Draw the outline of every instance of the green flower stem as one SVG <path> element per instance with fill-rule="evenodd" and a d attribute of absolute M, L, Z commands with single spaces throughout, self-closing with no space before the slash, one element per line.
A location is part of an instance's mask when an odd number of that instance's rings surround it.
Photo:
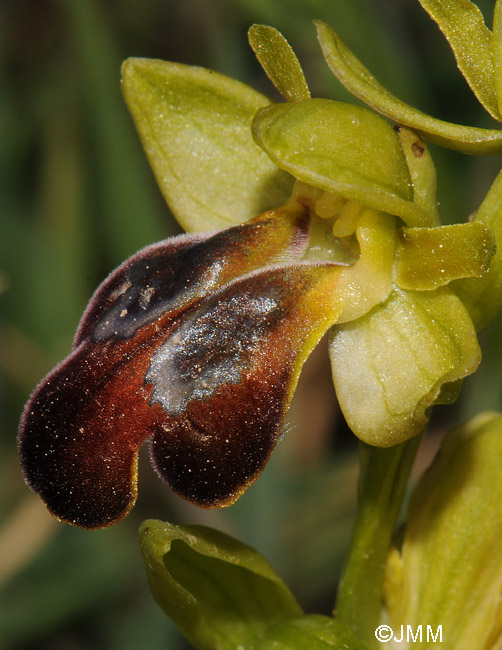
<path fill-rule="evenodd" d="M 371 648 L 375 646 L 374 632 L 379 620 L 386 559 L 397 519 L 400 513 L 410 472 L 423 435 L 419 435 L 394 447 L 383 448 L 375 447 L 360 442 L 361 465 L 358 492 L 358 510 L 351 544 L 339 588 L 336 606 L 336 617 L 343 622 L 365 643 Z"/>

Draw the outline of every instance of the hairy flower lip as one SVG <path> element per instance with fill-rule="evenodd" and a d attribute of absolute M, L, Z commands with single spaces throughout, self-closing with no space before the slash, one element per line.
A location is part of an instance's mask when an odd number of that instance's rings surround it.
<path fill-rule="evenodd" d="M 442 286 L 454 279 L 479 275 L 488 267 L 489 240 L 485 226 L 474 226 L 483 248 L 464 276 L 460 273 L 453 236 L 448 254 L 432 259 L 432 279 L 419 285 L 414 257 L 427 236 L 425 225 L 438 225 L 434 166 L 413 133 L 401 128 L 399 133 L 369 110 L 323 99 L 310 99 L 303 84 L 289 105 L 270 105 L 267 99 L 219 75 L 181 65 L 131 61 L 124 66 L 124 92 L 161 183 L 169 176 L 165 191 L 190 228 L 209 214 L 189 216 L 195 198 L 212 209 L 212 196 L 219 206 L 213 214 L 227 222 L 227 206 L 222 206 L 211 164 L 223 156 L 225 178 L 233 178 L 236 146 L 244 151 L 248 182 L 245 215 L 256 198 L 280 168 L 300 177 L 287 204 L 231 228 L 167 240 L 141 250 L 115 270 L 97 289 L 77 329 L 73 352 L 40 383 L 29 401 L 21 422 L 19 444 L 26 481 L 45 497 L 56 516 L 87 528 L 106 526 L 122 518 L 136 501 L 137 452 L 144 439 L 152 437 L 151 456 L 158 474 L 183 497 L 207 508 L 233 502 L 257 478 L 275 445 L 303 363 L 324 332 L 336 323 L 330 349 L 336 388 L 348 421 L 359 438 L 385 447 L 417 434 L 415 428 L 428 420 L 425 410 L 438 396 L 444 381 L 461 380 L 480 362 L 473 325 L 459 298 Z M 341 247 L 323 258 L 329 239 L 319 230 L 312 262 L 307 259 L 313 218 L 323 192 L 358 202 L 356 215 L 344 214 L 331 228 Z M 176 141 L 177 131 L 206 161 L 203 193 L 191 193 L 192 166 L 181 181 L 167 168 L 172 162 L 163 145 Z M 359 374 L 357 388 L 367 403 L 367 380 L 380 387 L 379 405 L 361 425 L 360 413 L 350 413 L 351 375 Z M 220 147 L 219 119 L 197 110 L 197 98 L 203 95 L 227 117 L 235 138 Z M 405 359 L 414 366 L 417 391 L 389 367 Z M 395 215 L 409 226 L 419 226 L 412 237 L 398 240 Z M 298 63 L 286 46 L 291 78 L 299 81 Z M 176 120 L 186 111 L 194 118 L 193 130 Z M 443 245 L 441 228 L 430 228 L 430 235 Z M 328 200 L 318 206 L 330 218 Z M 458 321 L 460 332 L 452 331 L 447 322 Z M 396 324 L 404 326 L 394 339 Z M 411 336 L 406 323 L 414 324 Z"/>
<path fill-rule="evenodd" d="M 145 248 L 118 267 L 95 292 L 78 328 L 73 352 L 40 383 L 27 405 L 20 426 L 19 446 L 26 482 L 45 499 L 53 515 L 86 528 L 106 527 L 127 515 L 137 498 L 137 456 L 140 445 L 150 437 L 152 462 L 158 474 L 185 499 L 205 508 L 232 504 L 260 474 L 277 441 L 303 362 L 326 330 L 341 320 L 353 320 L 355 325 L 372 306 L 365 307 L 364 291 L 351 318 L 346 303 L 367 274 L 370 279 L 372 262 L 358 279 L 359 270 L 376 254 L 366 252 L 353 264 L 304 260 L 283 262 L 284 257 L 299 257 L 307 245 L 308 226 L 319 191 L 303 189 L 287 205 L 240 226 L 209 234 L 177 237 Z M 366 207 L 361 212 L 361 236 L 392 257 L 395 244 L 388 237 L 396 224 Z M 391 439 L 378 439 L 370 428 L 366 431 L 344 410 L 355 433 L 385 447 L 415 433 L 390 428 Z M 344 409 L 347 391 L 335 347 L 331 349 L 334 374 Z M 464 376 L 462 354 L 454 378 Z M 369 298 L 380 304 L 388 290 Z M 196 260 L 195 267 L 184 268 L 189 260 Z M 439 392 L 442 374 L 434 380 Z M 391 266 L 386 262 L 389 286 Z M 262 240 L 267 247 L 255 247 Z"/>
<path fill-rule="evenodd" d="M 81 344 L 85 339 L 91 336 L 96 324 L 95 322 L 106 310 L 107 304 L 100 305 L 100 300 L 104 294 L 111 292 L 112 296 L 117 299 L 127 291 L 133 284 L 128 276 L 127 272 L 134 262 L 150 254 L 154 254 L 161 251 L 172 242 L 172 237 L 144 247 L 122 263 L 108 275 L 91 297 L 87 306 L 83 313 L 76 331 L 73 344 L 74 348 Z M 207 233 L 185 234 L 178 235 L 176 238 L 180 246 L 189 241 L 195 244 L 206 241 L 219 231 L 213 231 Z M 123 278 L 118 274 L 122 273 Z"/>
<path fill-rule="evenodd" d="M 27 485 L 42 495 L 52 513 L 60 519 L 86 528 L 104 527 L 119 520 L 129 512 L 137 497 L 137 453 L 146 438 L 152 437 L 152 457 L 158 473 L 185 498 L 207 508 L 232 503 L 260 473 L 275 444 L 304 359 L 328 327 L 335 321 L 339 306 L 333 296 L 340 266 L 332 263 L 283 260 L 300 256 L 307 242 L 309 212 L 298 200 L 249 222 L 211 235 L 181 236 L 143 249 L 114 271 L 95 292 L 78 328 L 73 352 L 40 383 L 27 404 L 20 424 L 19 449 Z M 162 397 L 170 391 L 181 396 L 178 407 Z M 185 268 L 185 260 L 191 258 L 196 267 Z M 159 350 L 172 350 L 166 355 L 154 357 Z M 182 341 L 177 343 L 178 332 L 183 332 Z M 185 458 L 177 465 L 175 456 Z"/>
<path fill-rule="evenodd" d="M 263 250 L 260 254 L 264 260 L 270 259 L 281 261 L 300 256 L 307 245 L 310 217 L 309 208 L 294 198 L 285 205 L 267 212 L 243 224 L 224 230 L 218 230 L 207 233 L 183 234 L 147 246 L 134 254 L 108 275 L 92 296 L 78 326 L 74 341 L 74 347 L 89 336 L 103 341 L 124 329 L 124 324 L 132 321 L 131 328 L 138 329 L 139 324 L 153 320 L 152 314 L 160 316 L 166 307 L 165 298 L 169 301 L 169 309 L 179 307 L 218 286 L 223 281 L 231 279 L 235 268 L 242 266 L 242 273 L 253 268 L 253 255 L 246 253 L 239 259 L 241 248 L 262 242 Z M 172 264 L 177 270 L 170 274 L 161 266 L 163 254 L 173 256 Z M 117 313 L 109 324 L 101 320 L 104 314 L 109 314 L 112 299 Z M 282 250 L 279 242 L 288 235 L 288 228 L 292 232 L 287 246 Z M 174 286 L 174 295 L 164 296 L 166 283 L 169 290 Z M 133 331 L 123 331 L 122 336 L 130 336 Z M 197 275 L 198 266 L 207 266 Z M 135 314 L 129 314 L 132 301 Z M 192 258 L 196 259 L 196 264 L 192 264 Z"/>

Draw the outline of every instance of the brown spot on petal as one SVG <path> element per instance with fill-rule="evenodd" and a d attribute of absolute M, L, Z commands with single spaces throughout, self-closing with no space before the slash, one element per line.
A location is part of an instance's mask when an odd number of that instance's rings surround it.
<path fill-rule="evenodd" d="M 411 148 L 414 155 L 418 158 L 422 157 L 425 151 L 425 147 L 420 141 L 416 141 L 412 143 Z"/>

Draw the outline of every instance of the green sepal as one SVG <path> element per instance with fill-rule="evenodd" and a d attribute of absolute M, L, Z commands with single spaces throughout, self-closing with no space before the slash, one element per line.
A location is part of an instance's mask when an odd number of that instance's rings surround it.
<path fill-rule="evenodd" d="M 407 163 L 413 190 L 413 202 L 429 214 L 429 226 L 435 226 L 440 225 L 440 221 L 436 191 L 437 187 L 437 180 L 435 166 L 432 158 L 424 142 L 417 133 L 405 127 L 398 127 L 396 129 Z"/>
<path fill-rule="evenodd" d="M 502 119 L 497 101 L 494 72 L 493 41 L 492 33 L 485 24 L 483 16 L 477 5 L 469 0 L 418 0 L 422 6 L 438 25 L 446 38 L 454 54 L 459 69 L 479 101 L 490 115 L 498 121 Z"/>
<path fill-rule="evenodd" d="M 384 447 L 394 445 L 414 436 L 424 428 L 428 419 L 427 410 L 438 398 L 442 385 L 461 379 L 475 371 L 480 361 L 480 351 L 474 327 L 462 302 L 446 287 L 434 291 L 418 292 L 395 289 L 385 304 L 376 307 L 369 313 L 356 321 L 333 327 L 330 342 L 330 354 L 334 381 L 338 399 L 346 420 L 353 432 L 367 444 Z"/>
<path fill-rule="evenodd" d="M 261 642 L 256 646 L 256 650 L 367 650 L 366 646 L 356 638 L 346 625 L 330 617 L 318 615 L 309 615 L 274 626 L 266 632 Z"/>
<path fill-rule="evenodd" d="M 248 31 L 249 42 L 260 64 L 273 84 L 282 95 L 286 101 L 292 102 L 310 98 L 310 92 L 303 71 L 296 55 L 284 36 L 276 29 L 270 26 L 254 24 Z"/>
<path fill-rule="evenodd" d="M 366 108 L 336 101 L 316 98 L 291 104 L 278 104 L 265 107 L 258 112 L 253 122 L 253 134 L 256 141 L 277 165 L 302 181 L 320 189 L 358 201 L 368 206 L 401 217 L 408 225 L 429 225 L 429 215 L 412 201 L 413 195 L 407 164 L 397 134 L 385 121 Z"/>
<path fill-rule="evenodd" d="M 377 111 L 397 123 L 415 130 L 428 139 L 445 147 L 471 154 L 493 154 L 502 152 L 502 130 L 485 129 L 454 124 L 431 117 L 398 99 L 376 80 L 371 73 L 351 51 L 334 31 L 322 21 L 315 21 L 317 27 L 319 40 L 326 60 L 333 73 L 350 92 Z"/>
<path fill-rule="evenodd" d="M 124 96 L 161 190 L 176 218 L 186 231 L 204 231 L 225 228 L 242 222 L 284 202 L 290 194 L 294 180 L 274 164 L 253 141 L 250 128 L 253 115 L 262 107 L 271 103 L 268 99 L 246 85 L 210 70 L 180 64 L 148 59 L 127 59 L 122 68 L 122 85 Z"/>
<path fill-rule="evenodd" d="M 431 290 L 460 278 L 481 277 L 487 272 L 496 247 L 493 231 L 482 223 L 474 222 L 431 228 L 400 228 L 393 270 L 393 280 L 400 288 L 419 290 Z"/>
<path fill-rule="evenodd" d="M 406 521 L 404 536 L 399 547 L 392 549 L 388 557 L 385 596 L 389 624 L 396 629 L 402 624 L 416 628 L 417 624 L 430 625 L 435 632 L 441 624 L 443 641 L 450 650 L 469 650 L 473 647 L 494 650 L 500 650 L 502 627 L 500 600 L 502 585 L 502 477 L 499 460 L 502 456 L 502 415 L 484 412 L 447 435 L 431 467 L 426 471 L 412 495 Z"/>
<path fill-rule="evenodd" d="M 253 648 L 268 627 L 302 615 L 301 610 L 291 593 L 264 557 L 252 548 L 218 531 L 202 526 L 177 526 L 155 520 L 146 520 L 140 528 L 140 544 L 151 591 L 158 604 L 180 629 L 197 650 L 234 650 L 239 647 Z"/>
<path fill-rule="evenodd" d="M 502 172 L 500 172 L 491 187 L 474 217 L 472 223 L 479 223 L 491 228 L 494 234 L 497 249 L 490 263 L 488 272 L 482 278 L 470 278 L 453 282 L 451 287 L 465 304 L 478 331 L 482 329 L 492 321 L 502 307 Z"/>
<path fill-rule="evenodd" d="M 493 52 L 494 74 L 494 84 L 497 97 L 499 113 L 502 113 L 502 0 L 497 0 L 495 6 L 493 20 Z"/>

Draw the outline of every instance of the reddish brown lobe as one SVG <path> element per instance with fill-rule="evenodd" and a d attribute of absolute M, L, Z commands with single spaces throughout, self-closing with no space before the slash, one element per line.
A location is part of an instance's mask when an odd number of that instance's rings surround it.
<path fill-rule="evenodd" d="M 249 330 L 261 331 L 261 339 L 257 345 L 250 332 L 243 338 L 236 332 L 239 354 L 234 353 L 234 359 L 238 359 L 238 373 L 223 372 L 231 378 L 212 387 L 201 400 L 188 397 L 184 410 L 165 416 L 157 428 L 152 444 L 152 459 L 158 472 L 174 490 L 193 503 L 208 507 L 225 505 L 233 502 L 260 474 L 282 432 L 283 421 L 304 359 L 325 331 L 335 321 L 338 309 L 330 294 L 335 291 L 339 269 L 333 266 L 299 265 L 254 274 L 230 285 L 207 300 L 202 314 L 186 314 L 185 323 L 196 329 L 197 319 L 214 316 L 213 324 L 216 332 L 211 349 L 204 352 L 209 366 L 204 366 L 204 359 L 193 358 L 189 345 L 188 356 L 203 381 L 211 382 L 211 373 L 218 373 L 218 363 L 226 363 L 227 339 L 220 339 L 220 304 L 226 305 L 227 311 L 223 320 L 227 329 L 230 321 L 238 324 L 240 314 L 232 312 L 233 297 L 247 297 L 251 305 L 253 295 L 268 299 L 272 306 L 264 321 L 264 314 L 246 314 Z M 188 391 L 192 389 L 188 378 L 173 377 L 173 391 L 180 393 L 182 389 L 176 384 L 185 382 Z M 318 300 L 318 293 L 327 298 L 331 306 L 327 307 Z M 172 409 L 178 411 L 179 402 L 177 398 Z M 191 337 L 188 329 L 186 340 Z"/>
<path fill-rule="evenodd" d="M 158 334 L 149 339 L 147 330 L 155 330 L 151 324 L 142 332 L 143 344 L 138 346 L 138 340 L 107 341 L 94 344 L 84 343 L 39 386 L 28 403 L 21 426 L 20 453 L 27 482 L 46 502 L 50 510 L 59 518 L 89 528 L 108 525 L 121 518 L 129 511 L 136 499 L 136 459 L 140 445 L 152 432 L 159 406 L 147 407 L 152 388 L 144 384 L 143 378 L 150 362 L 150 350 L 159 338 Z"/>
<path fill-rule="evenodd" d="M 45 500 L 50 510 L 60 519 L 88 528 L 108 526 L 126 515 L 136 500 L 137 451 L 144 440 L 153 435 L 152 456 L 159 474 L 181 495 L 199 505 L 210 507 L 232 502 L 259 475 L 279 436 L 287 407 L 304 357 L 337 316 L 332 299 L 339 268 L 332 265 L 307 264 L 277 265 L 239 277 L 203 298 L 199 295 L 211 278 L 203 276 L 214 261 L 212 245 L 223 240 L 203 239 L 204 264 L 199 266 L 199 274 L 176 267 L 180 273 L 173 273 L 173 247 L 194 246 L 193 238 L 147 249 L 124 265 L 100 287 L 81 321 L 74 352 L 39 385 L 28 403 L 20 426 L 20 453 L 26 480 Z M 279 248 L 276 241 L 261 252 L 252 249 L 258 238 L 279 228 L 268 219 L 246 230 L 228 232 L 223 239 L 229 251 L 219 280 L 258 266 L 260 260 L 277 257 Z M 206 345 L 192 335 L 204 318 L 215 333 Z M 303 229 L 279 224 L 288 234 L 286 246 L 282 232 L 282 247 L 291 250 L 292 242 Z M 152 360 L 167 345 L 175 364 L 167 369 L 162 354 L 154 365 Z M 140 303 L 141 289 L 155 288 L 144 311 Z M 189 288 L 186 301 L 178 299 L 183 283 Z"/>
<path fill-rule="evenodd" d="M 98 341 L 113 337 L 130 338 L 142 327 L 170 311 L 184 307 L 227 282 L 267 264 L 300 257 L 305 249 L 308 241 L 309 215 L 304 206 L 295 205 L 272 210 L 244 224 L 213 234 L 201 234 L 183 235 L 149 246 L 135 254 L 115 270 L 98 288 L 84 313 L 75 338 L 75 347 L 88 338 Z"/>

